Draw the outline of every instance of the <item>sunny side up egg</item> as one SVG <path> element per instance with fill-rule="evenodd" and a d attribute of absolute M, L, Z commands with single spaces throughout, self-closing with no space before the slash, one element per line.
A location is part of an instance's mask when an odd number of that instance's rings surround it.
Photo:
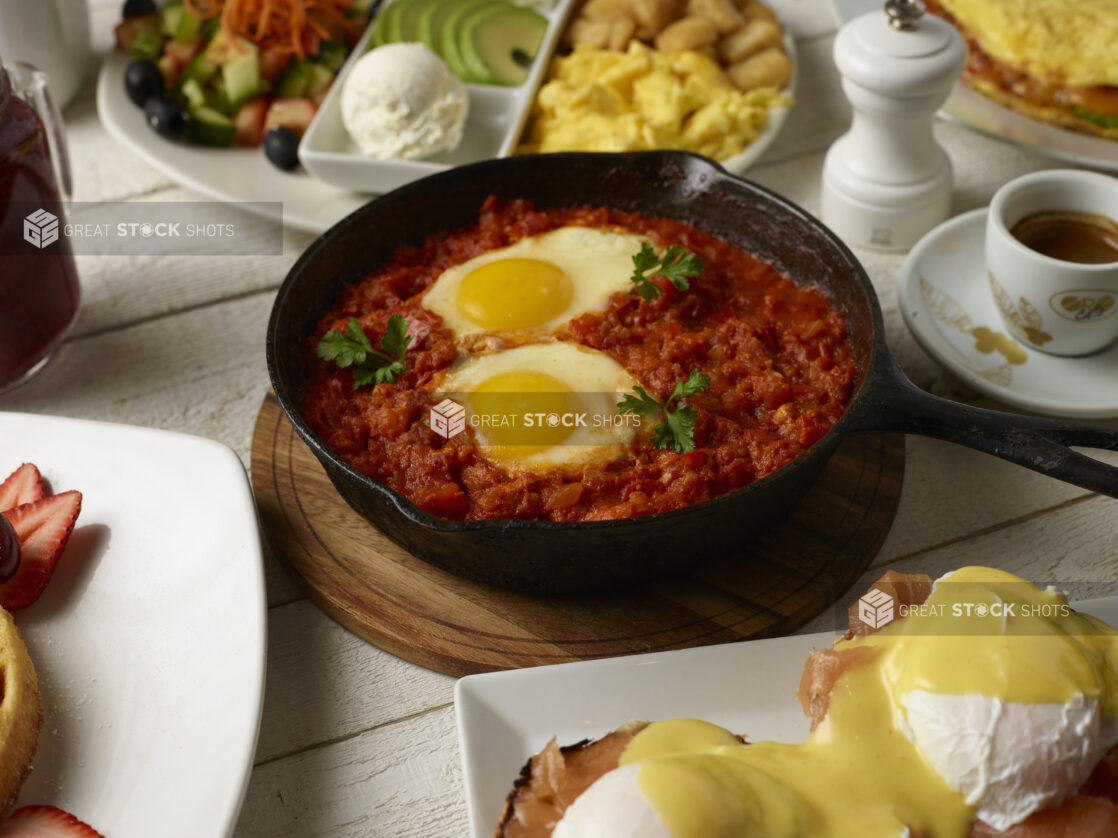
<path fill-rule="evenodd" d="M 441 395 L 466 408 L 467 420 L 484 457 L 512 471 L 537 471 L 574 468 L 618 458 L 635 439 L 639 417 L 618 414 L 617 402 L 640 383 L 608 354 L 562 341 L 530 344 L 484 355 L 468 356 L 448 369 L 441 383 Z"/>
<path fill-rule="evenodd" d="M 446 327 L 459 337 L 482 333 L 528 331 L 550 335 L 573 318 L 589 311 L 604 310 L 612 294 L 632 289 L 633 258 L 645 240 L 636 235 L 587 227 L 569 226 L 521 239 L 508 247 L 494 249 L 444 271 L 424 294 L 422 305 L 442 318 Z"/>

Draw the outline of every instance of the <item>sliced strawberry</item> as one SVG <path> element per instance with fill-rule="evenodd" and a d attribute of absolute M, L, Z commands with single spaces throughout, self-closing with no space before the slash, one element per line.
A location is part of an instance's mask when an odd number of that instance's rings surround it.
<path fill-rule="evenodd" d="M 0 606 L 11 611 L 29 606 L 38 598 L 47 585 L 72 531 L 81 508 L 81 492 L 68 491 L 2 512 L 15 530 L 21 545 L 20 564 L 14 576 L 0 586 Z"/>
<path fill-rule="evenodd" d="M 298 138 L 303 135 L 313 119 L 317 109 L 315 104 L 311 100 L 302 98 L 275 99 L 267 111 L 264 128 L 266 132 L 273 127 L 280 126 L 289 128 Z"/>
<path fill-rule="evenodd" d="M 27 503 L 36 501 L 46 496 L 40 472 L 34 464 L 24 463 L 11 474 L 0 486 L 0 512 Z"/>
<path fill-rule="evenodd" d="M 263 139 L 265 118 L 269 105 L 269 100 L 264 97 L 257 97 L 244 103 L 234 118 L 235 126 L 234 144 L 238 145 L 255 147 L 260 145 Z"/>
<path fill-rule="evenodd" d="M 105 838 L 102 834 L 71 814 L 54 806 L 44 805 L 31 805 L 18 808 L 0 825 L 0 838 Z"/>

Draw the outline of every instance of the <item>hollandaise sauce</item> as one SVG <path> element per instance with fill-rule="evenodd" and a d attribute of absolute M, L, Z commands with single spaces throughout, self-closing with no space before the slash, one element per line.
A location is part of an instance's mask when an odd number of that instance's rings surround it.
<path fill-rule="evenodd" d="M 637 784 L 673 838 L 896 838 L 914 833 L 936 838 L 965 838 L 980 809 L 965 781 L 957 781 L 918 745 L 907 717 L 907 699 L 916 694 L 975 697 L 981 707 L 995 706 L 995 718 L 1010 703 L 1036 708 L 1075 704 L 1097 722 L 1090 730 L 1111 729 L 1110 740 L 1072 745 L 1085 764 L 1067 769 L 1063 787 L 1050 794 L 1034 794 L 1038 806 L 1051 805 L 1074 793 L 1117 734 L 1118 694 L 1115 666 L 1118 642 L 1114 628 L 1071 609 L 1062 593 L 1040 589 L 1006 572 L 985 568 L 964 568 L 939 580 L 927 601 L 872 635 L 836 641 L 836 649 L 866 647 L 873 653 L 862 656 L 836 681 L 826 716 L 802 745 L 763 742 L 744 746 L 724 728 L 688 718 L 653 723 L 636 735 L 621 754 L 620 765 L 639 764 Z M 971 762 L 996 761 L 988 740 Z M 958 719 L 958 739 L 966 748 L 965 719 Z M 1088 733 L 1082 724 L 1073 734 L 1084 740 Z"/>

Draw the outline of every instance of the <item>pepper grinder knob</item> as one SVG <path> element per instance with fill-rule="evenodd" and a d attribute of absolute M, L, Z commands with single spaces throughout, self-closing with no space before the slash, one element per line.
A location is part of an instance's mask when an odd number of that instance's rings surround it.
<path fill-rule="evenodd" d="M 834 59 L 841 74 L 843 91 L 855 109 L 851 129 L 833 144 L 826 157 L 823 173 L 822 212 L 823 221 L 850 244 L 885 250 L 907 250 L 927 231 L 949 215 L 953 190 L 951 161 L 933 137 L 932 121 L 966 63 L 966 45 L 956 30 L 944 21 L 926 14 L 920 0 L 887 0 L 884 16 L 878 11 L 855 18 L 841 29 L 834 44 Z"/>

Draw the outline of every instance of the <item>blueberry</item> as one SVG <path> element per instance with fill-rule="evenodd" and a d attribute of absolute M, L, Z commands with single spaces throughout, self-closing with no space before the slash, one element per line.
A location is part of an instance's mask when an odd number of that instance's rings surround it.
<path fill-rule="evenodd" d="M 156 12 L 157 8 L 153 0 L 125 0 L 122 11 L 122 17 L 126 19 L 133 16 L 149 13 Z"/>
<path fill-rule="evenodd" d="M 0 584 L 4 583 L 14 575 L 18 569 L 21 557 L 21 546 L 16 532 L 5 516 L 0 515 Z"/>
<path fill-rule="evenodd" d="M 299 139 L 289 128 L 278 126 L 270 129 L 266 134 L 263 141 L 264 150 L 267 157 L 274 165 L 283 170 L 291 170 L 299 166 L 298 149 Z"/>
<path fill-rule="evenodd" d="M 182 104 L 166 95 L 158 95 L 148 99 L 144 106 L 145 115 L 149 125 L 158 133 L 169 138 L 178 138 L 186 131 L 189 121 L 189 115 Z"/>
<path fill-rule="evenodd" d="M 149 60 L 132 61 L 127 67 L 124 76 L 125 89 L 130 99 L 139 107 L 144 107 L 149 98 L 161 95 L 164 91 L 164 82 L 162 74 L 156 64 Z"/>

